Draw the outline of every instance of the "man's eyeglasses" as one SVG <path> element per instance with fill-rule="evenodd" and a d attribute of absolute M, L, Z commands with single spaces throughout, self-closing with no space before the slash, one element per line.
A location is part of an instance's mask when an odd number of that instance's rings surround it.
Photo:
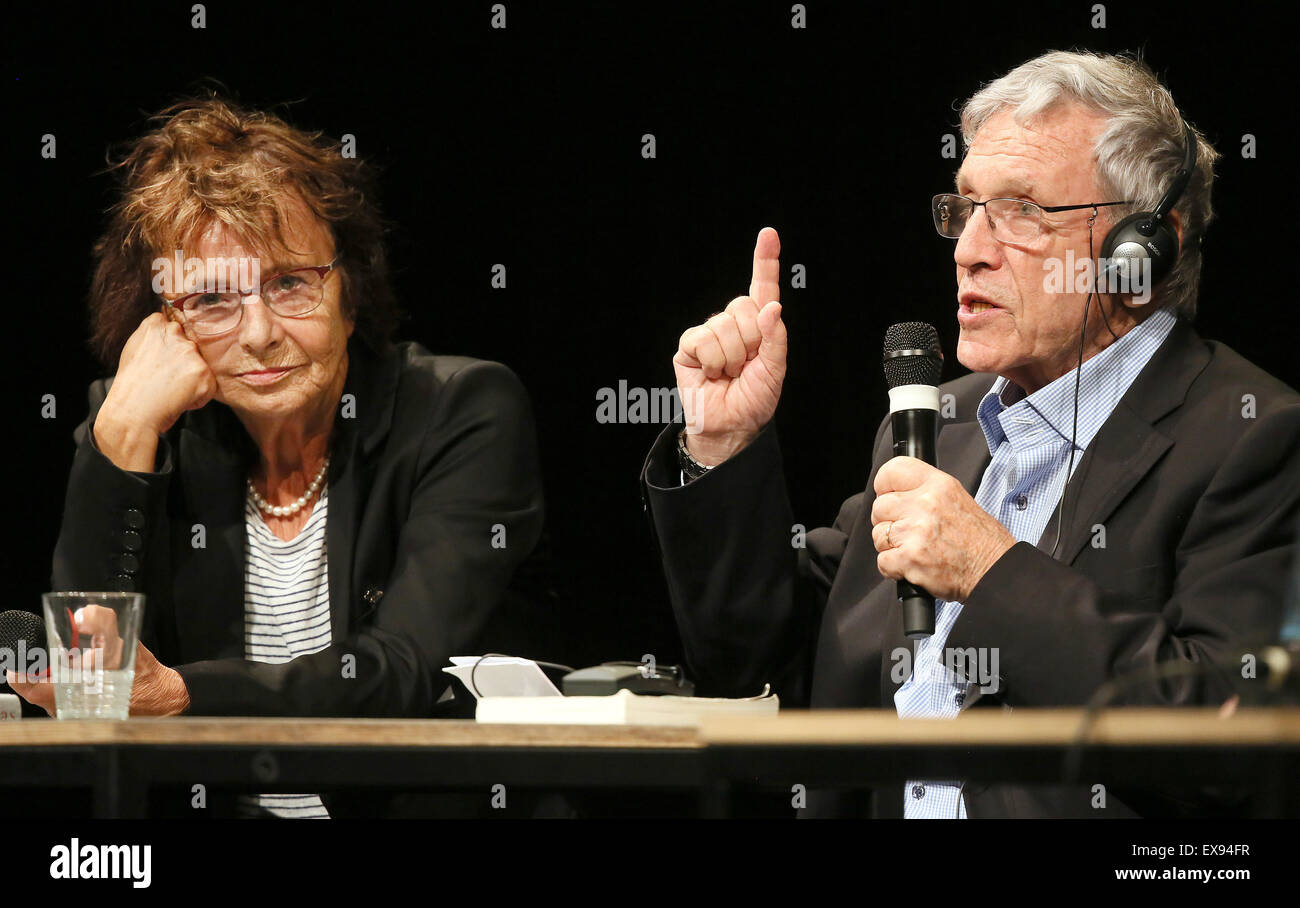
<path fill-rule="evenodd" d="M 1042 206 L 1024 199 L 998 198 L 977 202 L 960 195 L 946 193 L 933 196 L 932 213 L 936 229 L 942 237 L 958 239 L 977 206 L 983 206 L 994 237 L 1005 243 L 1022 243 L 1036 239 L 1041 234 L 1044 212 L 1063 212 L 1129 204 L 1125 201 L 1094 203 L 1064 206 Z"/>
<path fill-rule="evenodd" d="M 164 300 L 167 304 L 181 313 L 185 321 L 200 335 L 216 335 L 232 330 L 241 323 L 246 297 L 257 295 L 278 316 L 289 318 L 302 318 L 318 308 L 324 297 L 324 282 L 328 274 L 335 269 L 339 259 L 335 258 L 329 265 L 299 268 L 277 274 L 263 282 L 257 294 L 234 291 L 191 293 L 174 301 Z"/>

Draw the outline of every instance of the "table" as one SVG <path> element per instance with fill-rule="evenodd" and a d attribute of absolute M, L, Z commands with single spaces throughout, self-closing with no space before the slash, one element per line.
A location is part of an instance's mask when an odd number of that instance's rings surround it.
<path fill-rule="evenodd" d="M 20 721 L 0 725 L 0 785 L 88 785 L 93 791 L 93 813 L 103 817 L 141 816 L 149 786 L 201 782 L 263 791 L 325 790 L 331 788 L 484 789 L 493 784 L 556 789 L 624 788 L 696 790 L 706 815 L 725 815 L 737 790 L 786 788 L 795 781 L 810 787 L 862 788 L 913 778 L 977 778 L 985 781 L 1058 782 L 1066 757 L 1077 742 L 1082 710 L 971 710 L 955 720 L 899 719 L 892 710 L 790 711 L 773 718 L 711 718 L 696 727 L 490 725 L 458 720 L 176 718 L 115 721 Z M 1131 778 L 1254 779 L 1268 796 L 1290 804 L 1300 773 L 1300 708 L 1244 709 L 1224 720 L 1213 710 L 1117 709 L 1098 716 L 1080 753 L 1080 767 L 1091 779 L 1122 773 Z"/>
<path fill-rule="evenodd" d="M 1135 785 L 1173 778 L 1190 782 L 1249 781 L 1257 785 L 1261 801 L 1300 810 L 1300 707 L 1243 709 L 1224 719 L 1216 708 L 1114 709 L 1096 715 L 1080 739 L 1082 709 L 971 710 L 955 720 L 929 719 L 899 720 L 891 710 L 790 711 L 763 722 L 745 718 L 717 718 L 706 721 L 699 730 L 705 758 L 704 777 L 710 788 L 705 810 L 711 815 L 726 816 L 729 798 L 736 789 L 764 787 L 789 789 L 795 782 L 810 788 L 865 788 L 917 778 L 961 778 L 986 782 L 1058 783 L 1071 756 L 1079 778 L 1093 779 L 1122 778 Z"/>
<path fill-rule="evenodd" d="M 96 817 L 134 817 L 142 815 L 149 786 L 201 782 L 208 785 L 247 786 L 249 791 L 296 791 L 377 786 L 417 790 L 439 788 L 484 789 L 496 783 L 543 788 L 694 788 L 701 785 L 698 735 L 694 729 L 661 727 L 491 725 L 462 720 L 278 719 L 172 717 L 103 721 L 21 721 L 0 728 L 0 785 L 89 783 Z"/>

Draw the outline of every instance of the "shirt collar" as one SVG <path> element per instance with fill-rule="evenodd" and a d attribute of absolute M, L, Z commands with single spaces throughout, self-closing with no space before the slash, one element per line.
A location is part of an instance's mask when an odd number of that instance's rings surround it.
<path fill-rule="evenodd" d="M 1161 308 L 1108 347 L 1084 362 L 1081 370 L 1073 369 L 1026 397 L 1023 390 L 1005 378 L 999 376 L 981 401 L 977 411 L 977 417 L 992 455 L 1006 441 L 1017 450 L 1060 441 L 1068 442 L 1073 433 L 1076 450 L 1085 450 L 1128 388 L 1175 325 L 1176 317 L 1169 309 Z M 1076 372 L 1079 378 L 1078 429 L 1074 431 L 1074 400 Z"/>

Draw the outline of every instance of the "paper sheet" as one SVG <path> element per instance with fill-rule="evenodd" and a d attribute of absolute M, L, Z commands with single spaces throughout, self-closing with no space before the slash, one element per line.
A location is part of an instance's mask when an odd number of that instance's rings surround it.
<path fill-rule="evenodd" d="M 483 697 L 563 696 L 534 660 L 505 656 L 492 656 L 484 658 L 476 656 L 453 656 L 450 660 L 454 665 L 443 670 L 459 679 L 477 700 Z"/>

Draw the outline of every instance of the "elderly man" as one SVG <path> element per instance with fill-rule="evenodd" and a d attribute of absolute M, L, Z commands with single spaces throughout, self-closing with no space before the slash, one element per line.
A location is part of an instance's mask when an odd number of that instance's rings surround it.
<path fill-rule="evenodd" d="M 1236 640 L 1277 633 L 1300 498 L 1300 396 L 1223 345 L 1200 339 L 1190 324 L 1197 300 L 1201 237 L 1209 220 L 1214 149 L 1186 124 L 1167 91 L 1141 62 L 1094 54 L 1048 53 L 979 90 L 961 112 L 967 152 L 953 192 L 934 197 L 933 212 L 938 232 L 956 239 L 958 361 L 974 372 L 940 388 L 954 406 L 941 419 L 937 468 L 893 453 L 888 420 L 878 432 L 868 489 L 845 502 L 833 526 L 808 532 L 806 548 L 794 547 L 773 417 L 785 375 L 787 335 L 779 313 L 778 235 L 770 228 L 759 233 L 749 294 L 683 335 L 674 362 L 689 431 L 665 431 L 647 461 L 644 480 L 687 653 L 703 687 L 734 695 L 752 694 L 765 681 L 816 708 L 887 707 L 906 717 L 953 717 L 973 706 L 1045 707 L 1083 704 L 1106 680 L 1133 677 L 1118 702 L 1156 706 L 1221 704 L 1233 695 L 1229 669 L 1214 669 Z M 1126 816 L 1231 809 L 1231 804 L 1202 792 L 1117 790 L 1098 800 L 1090 784 L 1028 787 L 917 779 L 872 791 L 870 806 L 835 793 L 810 793 L 809 814 L 926 817 Z M 1197 143 L 1194 164 L 1170 214 L 1154 292 L 1092 294 L 1052 271 L 1110 250 L 1104 239 L 1128 214 L 1153 211 L 1189 156 L 1188 138 Z M 936 598 L 935 633 L 912 647 L 904 634 L 895 580 L 920 585 Z M 1159 679 L 1161 663 L 1202 663 L 1207 670 Z M 982 671 L 953 671 L 953 652 L 977 653 Z"/>

